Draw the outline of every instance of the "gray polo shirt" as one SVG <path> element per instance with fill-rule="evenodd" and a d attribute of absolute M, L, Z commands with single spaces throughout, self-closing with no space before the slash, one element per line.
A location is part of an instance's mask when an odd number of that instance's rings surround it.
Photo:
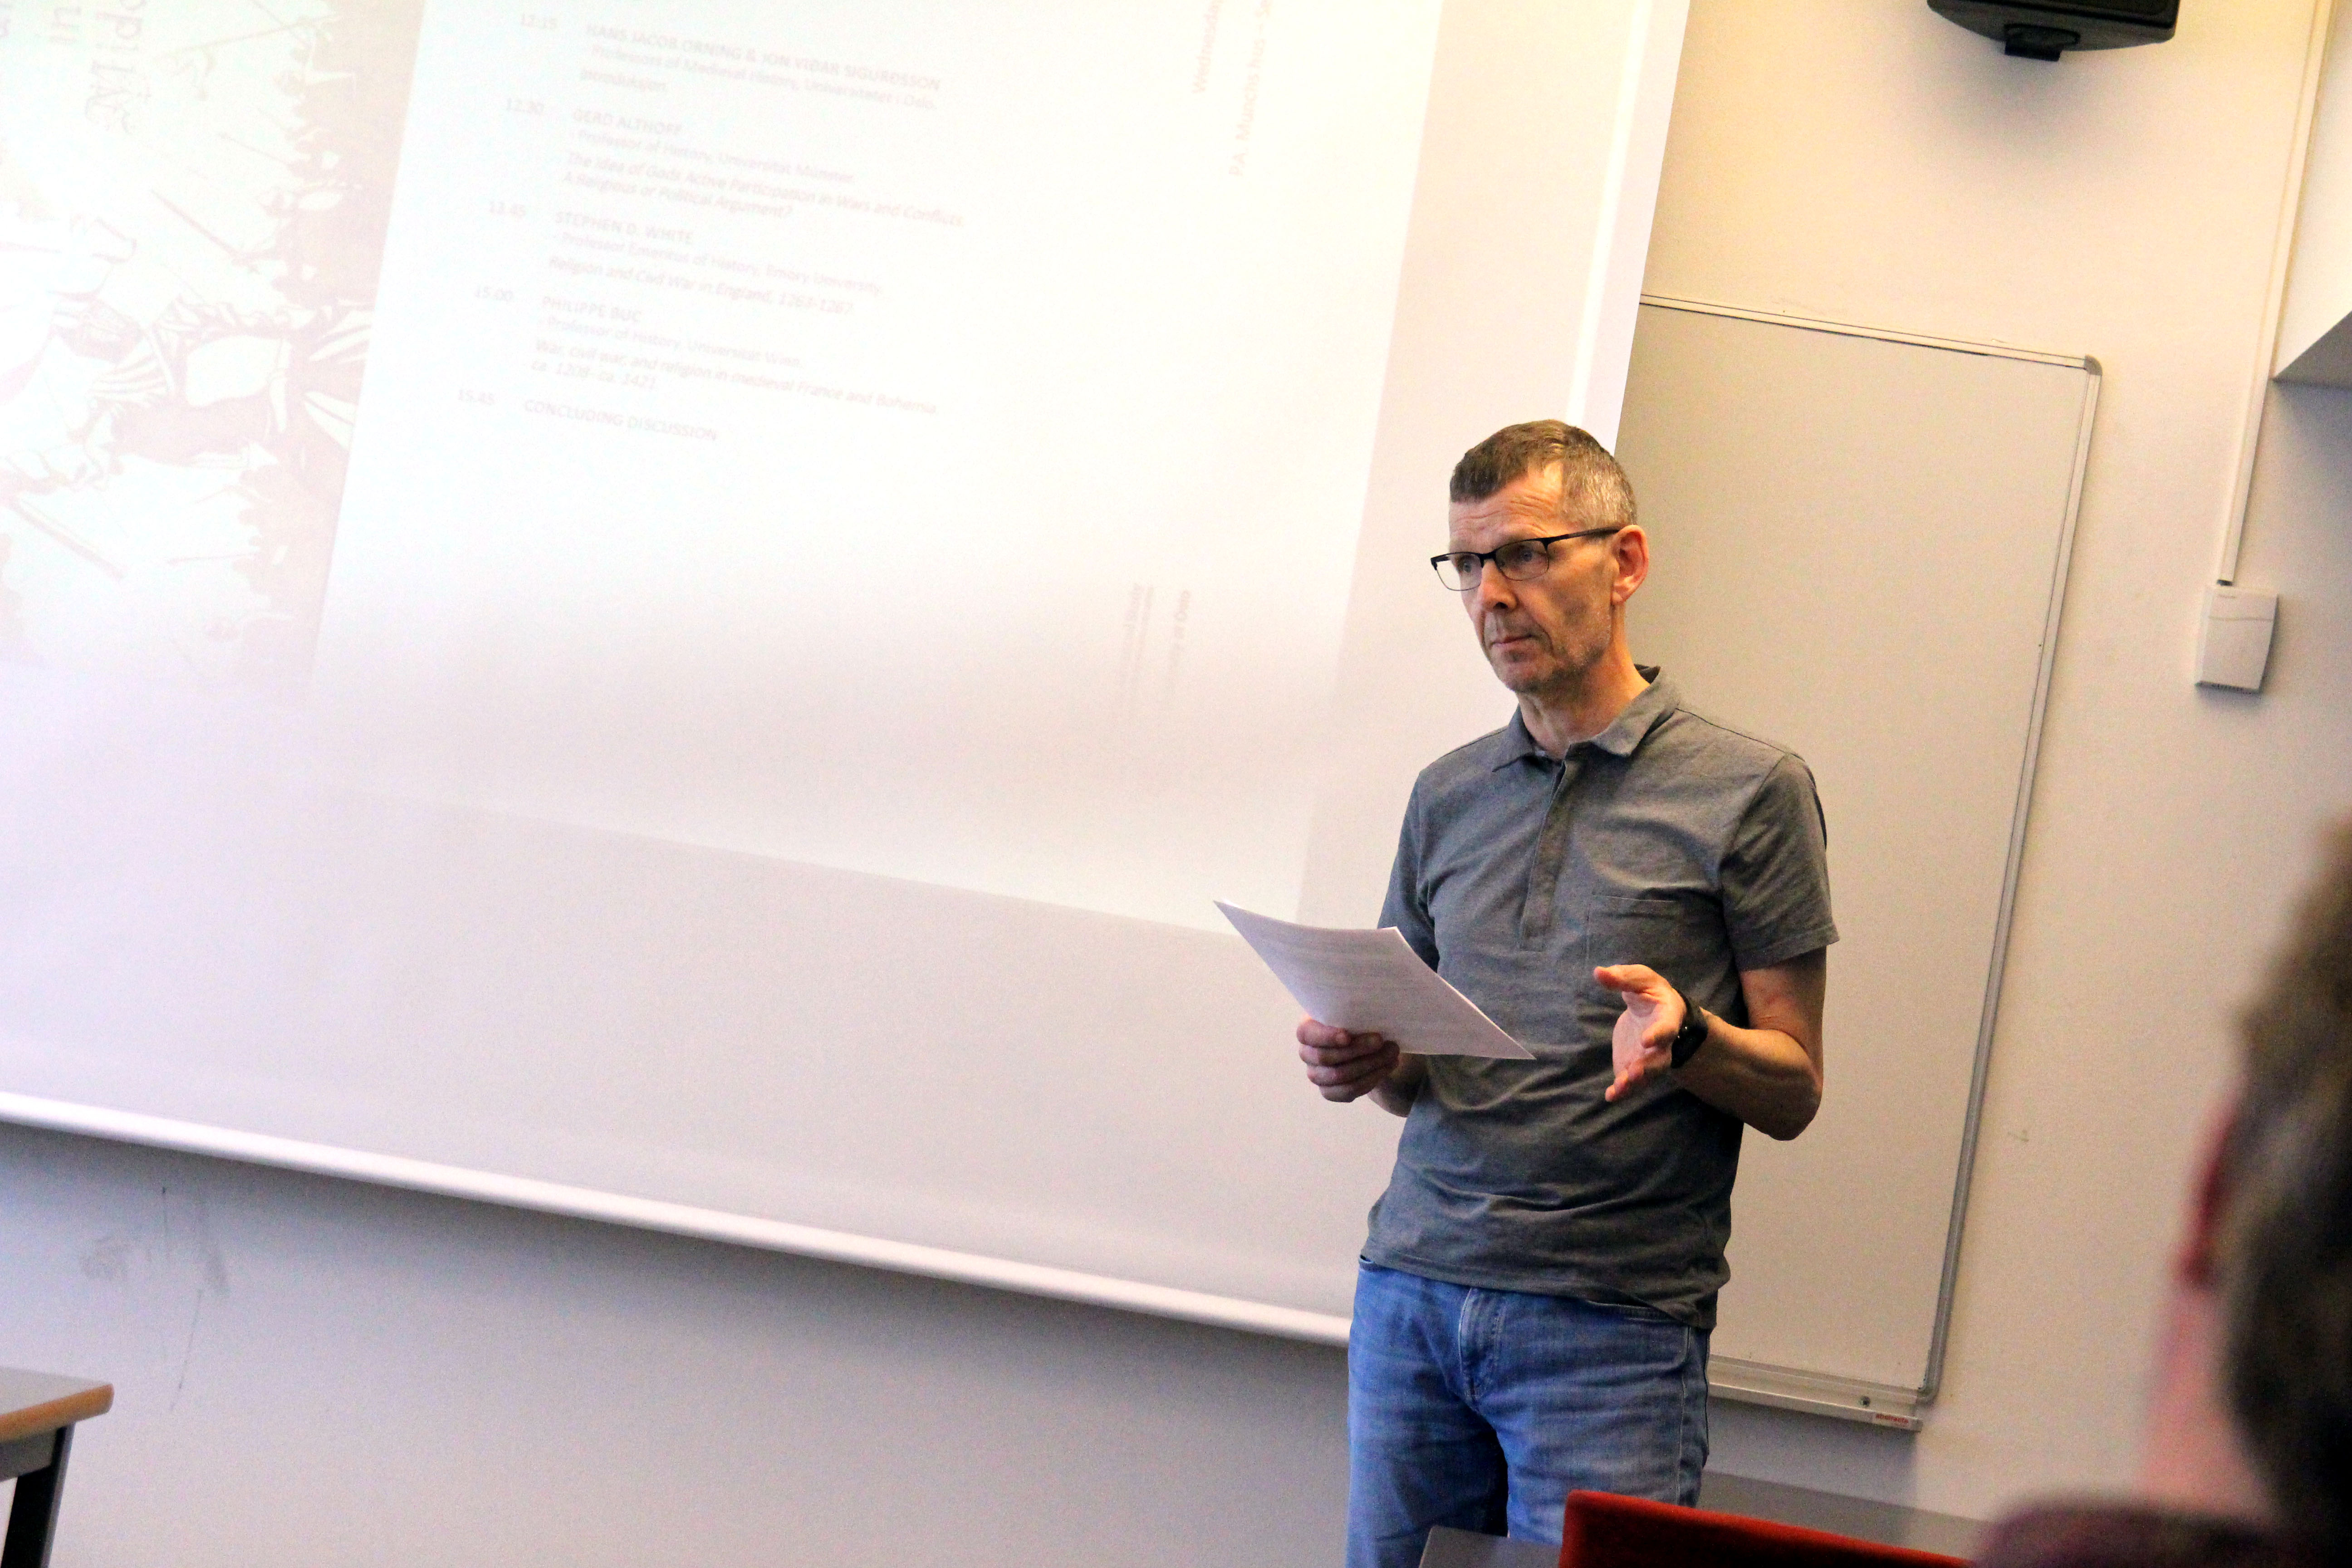
<path fill-rule="evenodd" d="M 1673 684 L 1644 668 L 1652 682 L 1604 731 L 1554 761 L 1519 720 L 1434 762 L 1415 782 L 1382 915 L 1426 961 L 1536 1054 L 1533 1061 L 1433 1057 L 1402 1136 L 1391 1184 L 1371 1211 L 1367 1260 L 1453 1283 L 1650 1306 L 1700 1329 L 1714 1324 L 1742 1123 L 1667 1081 L 1609 1105 L 1612 1029 L 1622 1005 L 1591 978 L 1596 965 L 1645 963 L 1701 1007 L 1745 1026 L 1738 972 L 1780 964 L 1834 942 L 1825 862 L 1825 828 L 1810 771 L 1795 754 L 1683 709 Z"/>

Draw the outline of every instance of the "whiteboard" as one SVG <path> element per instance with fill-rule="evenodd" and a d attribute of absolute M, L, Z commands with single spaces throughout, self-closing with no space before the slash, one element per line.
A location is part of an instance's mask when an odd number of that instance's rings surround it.
<path fill-rule="evenodd" d="M 1831 951 L 1824 1104 L 1813 1126 L 1790 1144 L 1749 1136 L 1743 1150 L 1713 1371 L 1718 1388 L 1813 1408 L 1827 1403 L 1905 1426 L 1935 1390 L 1982 1075 L 2079 488 L 2100 375 L 2094 362 L 1925 340 L 1650 297 L 1642 309 L 1619 454 L 1632 478 L 1657 564 L 1629 612 L 1635 657 L 1670 671 L 1695 709 L 1794 748 L 1814 769 L 1825 814 L 1839 944 Z"/>

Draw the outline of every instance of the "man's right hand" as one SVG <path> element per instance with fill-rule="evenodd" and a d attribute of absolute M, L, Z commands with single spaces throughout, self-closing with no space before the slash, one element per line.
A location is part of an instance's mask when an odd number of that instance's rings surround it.
<path fill-rule="evenodd" d="M 1328 1100 L 1349 1102 L 1379 1089 L 1397 1075 L 1404 1058 L 1399 1047 L 1378 1034 L 1348 1032 L 1310 1018 L 1302 1019 L 1297 1029 L 1300 1058 L 1307 1065 L 1309 1080 Z"/>

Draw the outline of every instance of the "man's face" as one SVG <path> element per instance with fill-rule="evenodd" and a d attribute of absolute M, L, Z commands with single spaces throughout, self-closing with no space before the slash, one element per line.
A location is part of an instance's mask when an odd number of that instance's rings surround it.
<path fill-rule="evenodd" d="M 1632 589 L 1621 581 L 1619 542 L 1636 530 L 1625 533 L 1554 543 L 1549 570 L 1537 580 L 1511 581 L 1488 563 L 1479 583 L 1460 595 L 1491 666 L 1504 685 L 1517 695 L 1572 692 L 1600 663 L 1613 637 L 1613 608 Z M 1454 503 L 1449 512 L 1449 550 L 1488 552 L 1508 540 L 1555 535 L 1592 525 L 1584 519 L 1562 515 L 1558 468 L 1530 471 L 1484 500 Z"/>

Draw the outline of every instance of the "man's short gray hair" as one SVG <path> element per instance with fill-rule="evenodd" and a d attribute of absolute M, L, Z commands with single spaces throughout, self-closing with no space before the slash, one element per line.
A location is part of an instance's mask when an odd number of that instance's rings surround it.
<path fill-rule="evenodd" d="M 2268 986 L 2243 1017 L 2246 1084 L 2222 1153 L 2217 1275 L 2226 1305 L 2228 1389 L 2241 1434 L 2290 1530 L 2320 1546 L 2329 1561 L 2352 1561 L 2352 824 L 2334 834 L 2326 866 Z"/>
<path fill-rule="evenodd" d="M 1456 503 L 1485 500 L 1524 476 L 1558 465 L 1561 473 L 1561 504 L 1564 514 L 1586 527 L 1628 527 L 1637 521 L 1633 493 L 1623 470 L 1605 447 L 1586 431 L 1554 418 L 1517 424 L 1499 430 L 1465 452 L 1452 472 L 1448 499 Z"/>

